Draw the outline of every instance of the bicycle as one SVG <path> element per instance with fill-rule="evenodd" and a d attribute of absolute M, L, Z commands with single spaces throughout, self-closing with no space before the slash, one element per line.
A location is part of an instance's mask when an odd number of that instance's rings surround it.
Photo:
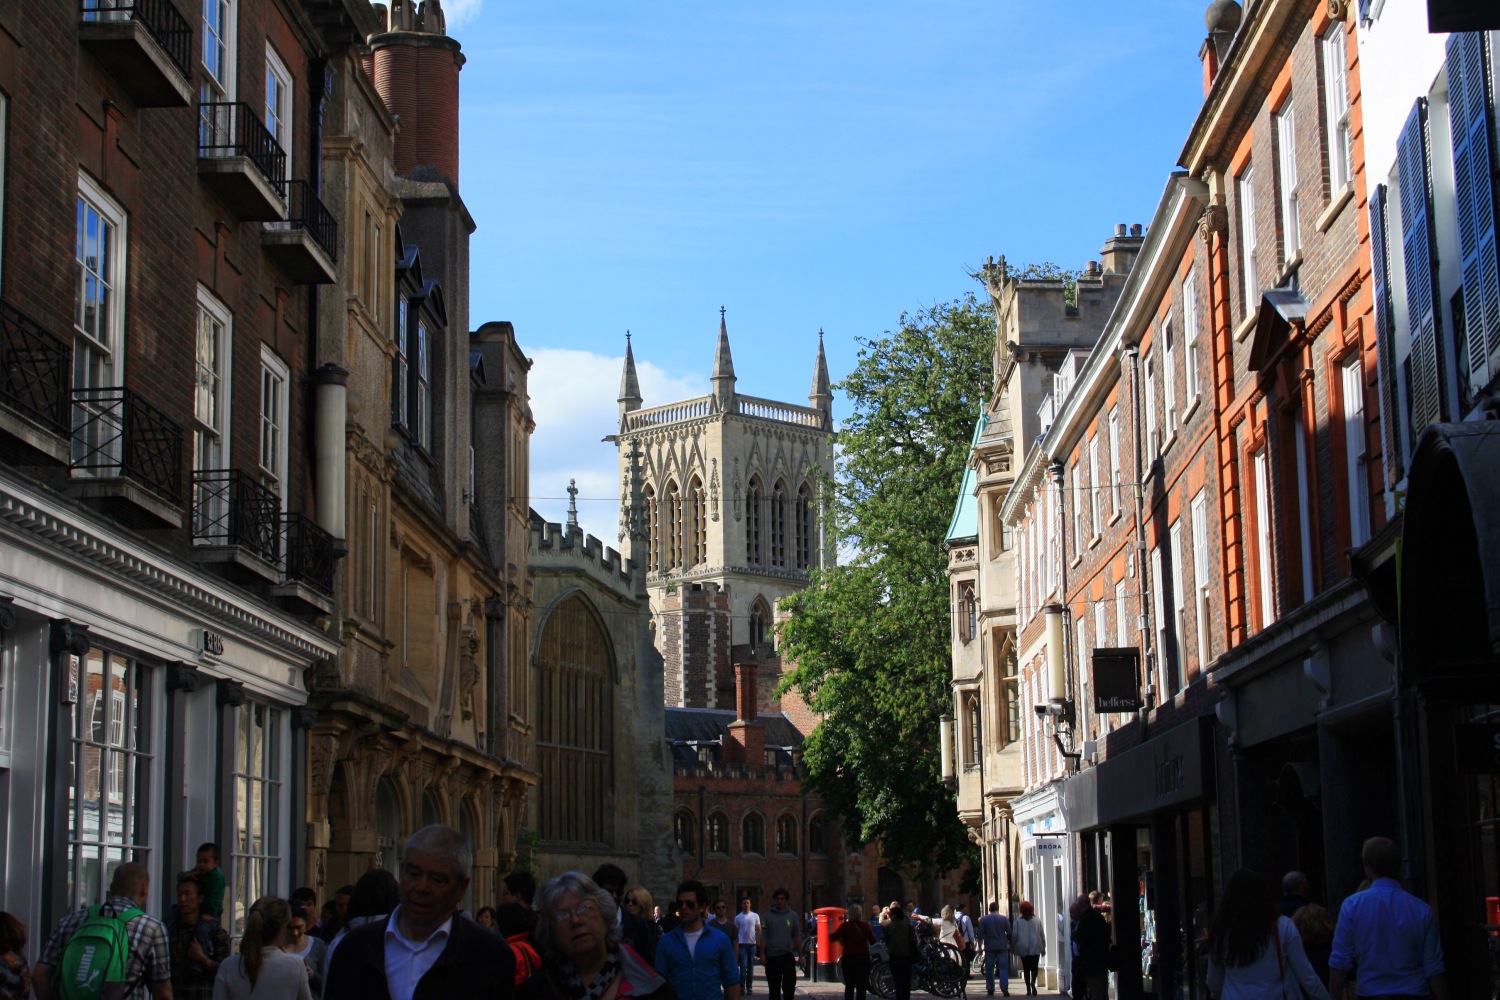
<path fill-rule="evenodd" d="M 924 991 L 941 998 L 954 998 L 965 994 L 968 978 L 961 951 L 951 945 L 928 939 L 919 940 L 917 955 L 913 962 L 911 987 L 913 991 Z M 894 977 L 887 958 L 877 957 L 872 963 L 867 989 L 884 1000 L 891 1000 L 895 995 Z"/>

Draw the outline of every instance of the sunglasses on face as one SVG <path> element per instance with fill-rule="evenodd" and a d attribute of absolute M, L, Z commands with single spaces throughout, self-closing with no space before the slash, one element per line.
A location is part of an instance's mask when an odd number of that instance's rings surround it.
<path fill-rule="evenodd" d="M 678 900 L 676 903 L 676 907 L 678 911 L 691 910 L 697 909 L 698 905 L 696 901 L 690 900 Z"/>

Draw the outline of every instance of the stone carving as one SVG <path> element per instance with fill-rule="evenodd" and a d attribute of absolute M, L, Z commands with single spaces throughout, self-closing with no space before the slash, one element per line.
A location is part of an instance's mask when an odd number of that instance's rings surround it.
<path fill-rule="evenodd" d="M 1200 238 L 1207 242 L 1215 235 L 1222 235 L 1228 231 L 1228 218 L 1227 207 L 1223 205 L 1209 205 L 1202 214 L 1199 221 L 1199 232 Z"/>
<path fill-rule="evenodd" d="M 739 457 L 735 459 L 734 469 L 733 490 L 732 497 L 736 522 L 740 521 L 742 517 L 742 507 L 743 493 L 741 483 L 739 465 Z"/>
<path fill-rule="evenodd" d="M 711 468 L 709 486 L 710 508 L 710 519 L 714 522 L 719 522 L 719 475 L 717 467 L 717 458 L 712 458 L 711 463 Z"/>

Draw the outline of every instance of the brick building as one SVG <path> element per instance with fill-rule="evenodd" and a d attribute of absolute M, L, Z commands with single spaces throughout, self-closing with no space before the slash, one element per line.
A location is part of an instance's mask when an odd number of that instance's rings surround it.
<path fill-rule="evenodd" d="M 328 64 L 361 38 L 370 16 L 364 3 L 258 0 L 206 5 L 141 0 L 108 4 L 0 4 L 0 184 L 0 330 L 0 503 L 7 512 L 0 530 L 0 801 L 8 821 L 0 835 L 0 873 L 7 902 L 37 936 L 68 908 L 98 900 L 115 866 L 131 858 L 149 866 L 157 909 L 171 902 L 172 873 L 187 865 L 199 841 L 219 841 L 230 877 L 225 920 L 234 933 L 253 897 L 291 889 L 300 874 L 302 826 L 279 819 L 299 814 L 306 749 L 305 673 L 339 648 L 328 631 L 339 521 L 321 493 L 310 429 L 322 417 L 311 386 L 320 365 L 320 286 L 334 280 L 345 233 L 319 200 L 320 108 Z"/>

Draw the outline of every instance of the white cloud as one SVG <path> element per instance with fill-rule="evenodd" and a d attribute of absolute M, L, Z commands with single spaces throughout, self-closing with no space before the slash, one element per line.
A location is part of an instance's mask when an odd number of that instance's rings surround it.
<path fill-rule="evenodd" d="M 549 521 L 562 522 L 567 517 L 568 497 L 566 490 L 570 478 L 577 482 L 579 521 L 586 533 L 596 535 L 609 546 L 618 547 L 619 481 L 616 446 L 601 439 L 618 431 L 618 395 L 623 359 L 581 350 L 542 348 L 528 353 L 534 363 L 527 382 L 536 429 L 530 444 L 530 504 Z M 676 376 L 650 363 L 636 363 L 643 396 L 650 406 L 705 394 L 708 385 L 702 377 Z"/>
<path fill-rule="evenodd" d="M 478 15 L 483 0 L 445 0 L 443 7 L 446 23 L 451 37 L 454 29 L 471 21 Z"/>

